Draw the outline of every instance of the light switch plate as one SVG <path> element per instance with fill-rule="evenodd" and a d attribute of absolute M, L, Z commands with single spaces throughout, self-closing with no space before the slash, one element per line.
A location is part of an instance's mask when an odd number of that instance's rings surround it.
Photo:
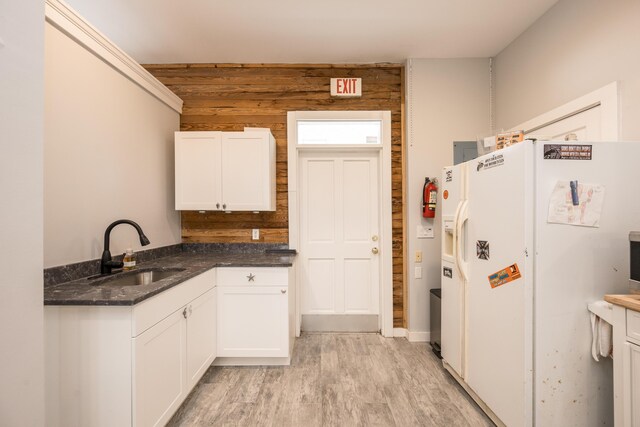
<path fill-rule="evenodd" d="M 434 227 L 432 226 L 424 226 L 425 230 L 426 238 L 434 238 Z"/>
<path fill-rule="evenodd" d="M 421 239 L 430 238 L 434 238 L 434 227 L 431 225 L 426 225 L 418 224 L 417 227 L 417 238 Z"/>
<path fill-rule="evenodd" d="M 252 229 L 252 240 L 259 240 L 260 236 L 260 234 L 259 229 Z"/>
<path fill-rule="evenodd" d="M 421 279 L 422 277 L 422 267 L 415 267 L 414 275 L 416 279 Z"/>

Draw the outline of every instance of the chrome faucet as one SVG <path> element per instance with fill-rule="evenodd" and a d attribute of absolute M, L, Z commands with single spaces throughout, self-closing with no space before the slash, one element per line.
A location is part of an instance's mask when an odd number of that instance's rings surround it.
<path fill-rule="evenodd" d="M 110 224 L 105 231 L 104 240 L 104 248 L 101 260 L 101 274 L 111 274 L 113 268 L 123 268 L 123 262 L 113 261 L 109 248 L 110 246 L 110 233 L 114 227 L 120 224 L 128 224 L 134 227 L 138 232 L 141 245 L 145 246 L 150 244 L 150 242 L 139 225 L 133 221 L 125 219 L 121 219 Z"/>

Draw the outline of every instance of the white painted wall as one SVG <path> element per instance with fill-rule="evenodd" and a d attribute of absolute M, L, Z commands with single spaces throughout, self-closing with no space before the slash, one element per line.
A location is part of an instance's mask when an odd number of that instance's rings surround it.
<path fill-rule="evenodd" d="M 439 210 L 435 219 L 425 219 L 421 217 L 422 189 L 425 176 L 440 178 L 442 168 L 453 163 L 453 140 L 472 140 L 489 134 L 489 60 L 485 58 L 473 59 L 410 59 L 407 64 L 407 102 L 408 116 L 407 139 L 407 227 L 409 292 L 408 321 L 409 339 L 418 340 L 427 339 L 430 328 L 429 315 L 429 289 L 440 287 L 440 262 L 441 244 Z M 416 239 L 416 229 L 419 224 L 435 226 L 435 239 Z M 414 272 L 416 266 L 423 266 L 422 279 L 415 279 Z M 415 263 L 415 250 L 423 251 L 423 263 Z"/>
<path fill-rule="evenodd" d="M 497 56 L 494 63 L 495 81 L 496 129 L 509 128 L 617 80 L 620 88 L 620 109 L 621 125 L 620 140 L 640 140 L 640 69 L 640 58 L 638 54 L 640 2 L 631 0 L 561 0 Z"/>
<path fill-rule="evenodd" d="M 3 262 L 3 272 L 0 277 L 0 426 L 44 426 L 43 290 L 42 268 L 43 262 L 42 152 L 43 148 L 43 38 L 44 2 L 36 0 L 20 1 L 0 0 L 0 92 L 2 99 L 0 107 L 0 197 L 2 204 L 0 211 L 0 258 Z"/>
<path fill-rule="evenodd" d="M 47 22 L 45 26 L 45 96 L 44 209 L 44 267 L 49 267 L 99 258 L 102 252 L 104 229 L 115 219 L 126 218 L 138 222 L 152 243 L 146 249 L 173 244 L 181 242 L 179 213 L 174 210 L 174 173 L 173 132 L 179 129 L 179 114 L 132 82 Z M 115 228 L 111 236 L 111 251 L 114 255 L 123 252 L 129 245 L 137 251 L 141 248 L 137 234 L 131 226 L 121 225 Z"/>

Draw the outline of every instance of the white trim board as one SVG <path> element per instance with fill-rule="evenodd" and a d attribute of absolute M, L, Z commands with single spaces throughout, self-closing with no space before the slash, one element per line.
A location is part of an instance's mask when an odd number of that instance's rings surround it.
<path fill-rule="evenodd" d="M 398 338 L 407 337 L 408 332 L 407 329 L 403 328 L 394 328 L 393 331 L 393 336 L 394 338 Z"/>
<path fill-rule="evenodd" d="M 403 328 L 393 328 L 393 338 L 406 338 L 410 342 L 430 342 L 430 332 L 424 331 L 411 331 L 407 329 Z"/>
<path fill-rule="evenodd" d="M 46 0 L 45 7 L 45 20 L 51 24 L 101 59 L 123 75 L 174 110 L 181 114 L 182 112 L 183 101 L 139 64 L 101 33 L 62 0 Z"/>
<path fill-rule="evenodd" d="M 322 150 L 324 147 L 307 145 L 301 146 L 297 144 L 297 120 L 381 120 L 383 124 L 382 129 L 382 144 L 358 147 L 352 146 L 339 148 L 346 150 L 376 150 L 381 151 L 380 161 L 381 195 L 381 210 L 380 214 L 381 236 L 380 242 L 381 256 L 380 323 L 381 334 L 386 337 L 394 337 L 393 319 L 392 226 L 391 171 L 391 111 L 293 111 L 287 113 L 288 165 L 288 203 L 289 225 L 289 249 L 299 249 L 299 217 L 298 170 L 299 150 Z M 299 298 L 296 304 L 296 320 L 299 325 L 301 321 L 301 311 Z M 301 283 L 301 270 L 297 269 L 297 283 Z M 327 146 L 323 149 L 336 150 L 336 146 Z"/>
<path fill-rule="evenodd" d="M 552 123 L 562 118 L 570 116 L 590 107 L 599 107 L 601 112 L 601 141 L 617 141 L 619 137 L 619 106 L 618 83 L 615 81 L 603 87 L 578 98 L 518 125 L 510 129 L 511 131 L 522 130 L 536 129 Z"/>

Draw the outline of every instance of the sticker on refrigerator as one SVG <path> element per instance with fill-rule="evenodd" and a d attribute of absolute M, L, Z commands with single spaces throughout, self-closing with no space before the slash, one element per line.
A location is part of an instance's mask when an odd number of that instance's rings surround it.
<path fill-rule="evenodd" d="M 476 244 L 476 246 L 477 258 L 483 260 L 489 260 L 490 258 L 490 246 L 488 241 L 484 241 L 478 240 Z"/>
<path fill-rule="evenodd" d="M 452 269 L 448 267 L 443 267 L 443 276 L 445 277 L 452 278 L 453 274 L 452 273 Z"/>
<path fill-rule="evenodd" d="M 563 160 L 592 160 L 592 145 L 562 144 L 544 144 L 544 149 L 543 151 L 544 159 Z"/>
<path fill-rule="evenodd" d="M 492 289 L 513 281 L 517 279 L 521 278 L 521 274 L 516 263 L 506 268 L 488 276 L 489 282 Z"/>
<path fill-rule="evenodd" d="M 501 154 L 495 154 L 490 157 L 484 160 L 478 161 L 477 168 L 478 172 L 482 170 L 490 169 L 498 166 L 502 166 L 504 163 L 504 156 Z"/>
<path fill-rule="evenodd" d="M 451 170 L 447 170 L 445 173 L 446 177 L 445 178 L 445 182 L 452 182 L 453 178 L 453 171 Z"/>

